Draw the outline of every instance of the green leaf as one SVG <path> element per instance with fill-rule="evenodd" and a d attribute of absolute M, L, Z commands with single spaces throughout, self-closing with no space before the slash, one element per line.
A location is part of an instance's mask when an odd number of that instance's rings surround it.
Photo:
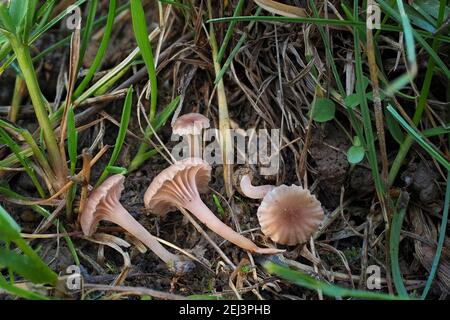
<path fill-rule="evenodd" d="M 312 108 L 312 117 L 314 121 L 319 122 L 326 122 L 331 120 L 334 119 L 336 108 L 335 104 L 334 103 L 331 99 L 325 98 L 316 98 L 316 99 Z"/>
<path fill-rule="evenodd" d="M 360 163 L 364 158 L 365 152 L 364 147 L 360 146 L 353 146 L 349 148 L 347 152 L 347 158 L 349 163 L 354 164 Z"/>
<path fill-rule="evenodd" d="M 346 107 L 353 109 L 359 105 L 360 103 L 359 97 L 358 94 L 354 93 L 344 98 L 344 103 Z"/>
<path fill-rule="evenodd" d="M 113 167 L 116 162 L 123 145 L 126 135 L 128 128 L 129 121 L 131 116 L 132 104 L 133 89 L 131 85 L 127 92 L 122 113 L 121 121 L 118 136 L 117 136 L 113 152 L 107 166 L 103 172 L 96 185 L 97 186 L 99 185 L 105 180 L 109 173 L 108 168 Z"/>
<path fill-rule="evenodd" d="M 12 241 L 15 239 L 20 238 L 20 228 L 19 226 L 14 220 L 4 209 L 0 204 L 0 239 L 4 241 Z"/>
<path fill-rule="evenodd" d="M 9 13 L 11 17 L 12 21 L 16 28 L 16 32 L 19 32 L 18 28 L 19 28 L 27 14 L 28 10 L 28 5 L 29 0 L 11 0 L 10 2 L 9 9 Z"/>
<path fill-rule="evenodd" d="M 164 125 L 172 114 L 176 109 L 180 100 L 180 96 L 175 97 L 170 103 L 170 104 L 165 107 L 164 110 L 159 113 L 151 123 L 154 130 L 157 131 Z M 152 150 L 148 151 L 148 144 L 141 144 L 138 153 L 131 162 L 130 166 L 128 167 L 128 171 L 131 172 L 138 169 L 142 164 L 142 163 L 156 154 L 157 154 L 157 150 Z M 147 126 L 145 134 L 145 138 L 149 139 L 153 136 L 153 132 L 149 126 Z"/>
<path fill-rule="evenodd" d="M 8 10 L 4 4 L 0 4 L 0 31 L 7 31 L 10 33 L 15 33 L 15 26 L 12 18 Z"/>
<path fill-rule="evenodd" d="M 117 174 L 122 174 L 124 175 L 128 173 L 128 171 L 127 169 L 123 167 L 113 166 L 107 166 L 106 171 L 107 169 L 108 173 Z"/>
<path fill-rule="evenodd" d="M 400 126 L 389 112 L 385 112 L 386 125 L 390 133 L 397 143 L 402 144 L 405 138 Z"/>
<path fill-rule="evenodd" d="M 405 298 L 408 298 L 408 294 L 403 281 L 400 268 L 399 261 L 399 249 L 400 237 L 401 229 L 406 212 L 409 201 L 409 196 L 407 192 L 402 192 L 397 202 L 394 212 L 391 225 L 390 240 L 390 246 L 389 244 L 390 251 L 392 275 L 395 286 L 399 295 Z"/>
<path fill-rule="evenodd" d="M 278 275 L 288 281 L 305 288 L 312 290 L 321 290 L 326 295 L 336 297 L 352 297 L 365 299 L 388 300 L 401 300 L 401 297 L 375 292 L 351 289 L 341 287 L 318 280 L 304 273 L 296 271 L 286 267 L 270 262 L 266 262 L 263 266 L 269 273 Z"/>
<path fill-rule="evenodd" d="M 151 105 L 149 118 L 151 122 L 154 118 L 156 112 L 157 98 L 157 81 L 155 65 L 152 49 L 149 39 L 148 40 L 147 25 L 144 10 L 142 6 L 141 0 L 131 0 L 131 9 L 133 30 L 135 35 L 136 40 L 138 44 L 139 49 L 146 66 L 150 81 L 151 87 Z"/>
<path fill-rule="evenodd" d="M 49 298 L 34 292 L 23 289 L 15 286 L 16 285 L 11 284 L 5 280 L 5 279 L 0 273 L 0 288 L 4 289 L 7 292 L 13 295 L 24 298 L 24 299 L 33 300 L 49 300 Z"/>
<path fill-rule="evenodd" d="M 40 266 L 35 264 L 33 260 L 30 257 L 16 253 L 16 252 L 7 250 L 3 248 L 0 248 L 0 267 L 5 267 L 10 268 L 17 274 L 35 283 L 53 283 L 53 276 L 49 277 L 47 272 Z"/>
<path fill-rule="evenodd" d="M 412 127 L 395 109 L 395 108 L 390 105 L 388 105 L 387 109 L 392 115 L 408 133 L 424 150 L 438 162 L 445 167 L 446 170 L 450 170 L 450 163 L 440 151 L 426 139 L 423 136 L 417 129 Z"/>

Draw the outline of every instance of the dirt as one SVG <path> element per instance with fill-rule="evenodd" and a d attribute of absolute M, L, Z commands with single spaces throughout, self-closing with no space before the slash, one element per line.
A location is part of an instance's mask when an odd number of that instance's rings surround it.
<path fill-rule="evenodd" d="M 312 133 L 311 147 L 310 150 L 311 156 L 315 163 L 317 172 L 316 179 L 319 179 L 320 194 L 322 202 L 325 206 L 332 208 L 338 206 L 342 187 L 344 184 L 350 167 L 346 155 L 346 151 L 350 146 L 348 139 L 339 128 L 332 124 L 325 124 L 322 126 L 318 126 Z"/>

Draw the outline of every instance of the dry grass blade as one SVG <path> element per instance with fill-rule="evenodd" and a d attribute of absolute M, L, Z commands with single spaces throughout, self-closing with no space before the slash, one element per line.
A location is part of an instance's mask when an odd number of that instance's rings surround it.
<path fill-rule="evenodd" d="M 289 5 L 275 1 L 271 0 L 254 0 L 260 7 L 274 14 L 277 14 L 286 17 L 290 17 L 294 18 L 301 17 L 308 17 L 307 13 L 305 9 Z"/>
<path fill-rule="evenodd" d="M 186 297 L 161 291 L 156 290 L 143 287 L 116 286 L 101 285 L 95 284 L 90 284 L 88 283 L 84 285 L 84 289 L 88 291 L 104 291 L 108 292 L 110 291 L 121 292 L 125 292 L 129 295 L 147 296 L 151 296 L 159 299 L 168 300 L 186 300 Z"/>
<path fill-rule="evenodd" d="M 228 197 L 231 197 L 233 193 L 233 185 L 232 181 L 233 165 L 232 167 L 233 159 L 233 146 L 230 129 L 230 121 L 226 93 L 223 78 L 217 83 L 217 98 L 219 113 L 219 122 L 220 144 L 222 156 L 224 185 Z M 221 67 L 218 61 L 218 46 L 213 24 L 210 24 L 209 39 L 211 47 L 215 73 L 217 77 L 221 70 Z M 207 0 L 209 18 L 212 19 L 212 11 L 211 0 Z"/>

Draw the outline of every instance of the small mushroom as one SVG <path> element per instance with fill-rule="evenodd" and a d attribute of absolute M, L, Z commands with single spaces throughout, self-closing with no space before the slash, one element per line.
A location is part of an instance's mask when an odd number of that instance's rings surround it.
<path fill-rule="evenodd" d="M 144 196 L 145 207 L 155 214 L 164 215 L 171 211 L 183 208 L 189 211 L 211 230 L 232 243 L 251 252 L 263 254 L 272 254 L 282 252 L 283 250 L 268 248 L 259 248 L 250 240 L 235 231 L 221 221 L 203 202 L 200 197 L 199 192 L 204 193 L 208 191 L 208 185 L 211 175 L 211 168 L 208 163 L 198 158 L 188 158 L 175 163 L 161 172 L 152 182 L 148 188 Z"/>
<path fill-rule="evenodd" d="M 109 221 L 119 225 L 142 242 L 162 260 L 168 265 L 171 270 L 177 273 L 187 273 L 195 267 L 192 261 L 171 253 L 162 246 L 157 239 L 146 230 L 140 223 L 135 220 L 119 201 L 121 193 L 125 187 L 123 185 L 125 177 L 119 174 L 115 174 L 107 179 L 97 188 L 91 193 L 79 217 L 79 221 L 84 234 L 90 236 L 95 232 L 99 222 L 103 220 Z"/>
<path fill-rule="evenodd" d="M 189 150 L 189 157 L 201 157 L 201 146 L 200 139 L 202 132 L 202 130 L 210 127 L 210 120 L 201 114 L 197 113 L 190 113 L 181 116 L 173 123 L 172 127 L 173 133 L 182 136 L 186 136 L 188 140 Z"/>
<path fill-rule="evenodd" d="M 300 186 L 293 185 L 291 186 L 281 185 L 266 194 L 257 212 L 258 217 L 261 227 L 261 231 L 267 236 L 271 238 L 274 242 L 287 245 L 294 245 L 306 242 L 310 237 L 318 228 L 324 216 L 323 210 L 320 203 L 313 194 L 312 196 L 310 191 Z"/>
<path fill-rule="evenodd" d="M 240 181 L 240 191 L 247 197 L 253 199 L 260 199 L 264 198 L 267 193 L 271 191 L 276 187 L 272 185 L 253 186 L 251 180 L 251 178 L 249 174 L 243 175 Z"/>

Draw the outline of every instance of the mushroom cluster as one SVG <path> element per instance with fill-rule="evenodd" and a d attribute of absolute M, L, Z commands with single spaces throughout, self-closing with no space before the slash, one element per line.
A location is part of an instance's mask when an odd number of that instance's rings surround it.
<path fill-rule="evenodd" d="M 79 222 L 84 234 L 90 236 L 95 233 L 99 222 L 103 220 L 115 223 L 137 238 L 167 264 L 170 270 L 180 274 L 187 273 L 193 269 L 194 265 L 192 261 L 171 253 L 160 244 L 158 240 L 137 221 L 132 216 L 122 205 L 119 201 L 122 192 L 124 188 L 124 175 L 116 174 L 107 179 L 97 188 L 91 193 L 82 211 L 79 216 Z"/>
<path fill-rule="evenodd" d="M 180 117 L 173 124 L 173 133 L 188 137 L 189 146 L 189 157 L 176 162 L 159 173 L 153 180 L 144 195 L 144 204 L 147 209 L 154 214 L 163 216 L 172 211 L 185 209 L 191 213 L 211 230 L 226 240 L 250 252 L 262 254 L 274 254 L 285 251 L 273 248 L 261 248 L 249 239 L 234 230 L 220 220 L 206 205 L 201 199 L 200 194 L 209 191 L 208 185 L 211 177 L 211 166 L 201 159 L 200 137 L 202 130 L 209 127 L 209 120 L 201 114 L 188 114 Z M 289 186 L 283 185 L 276 187 L 271 185 L 253 186 L 249 175 L 244 175 L 240 181 L 239 189 L 246 196 L 253 199 L 263 199 L 257 213 L 262 232 L 277 243 L 289 245 L 293 245 L 306 242 L 318 227 L 323 217 L 323 212 L 320 202 L 306 189 L 296 185 Z M 119 201 L 125 179 L 124 175 L 116 174 L 107 179 L 91 193 L 79 217 L 79 222 L 84 234 L 90 236 L 95 232 L 99 222 L 103 220 L 109 221 L 119 225 L 142 242 L 162 260 L 176 273 L 186 273 L 193 269 L 194 265 L 192 261 L 188 259 L 170 252 L 125 209 Z"/>
<path fill-rule="evenodd" d="M 188 158 L 179 161 L 164 170 L 155 177 L 144 195 L 144 202 L 147 209 L 155 214 L 164 215 L 171 211 L 183 208 L 189 211 L 211 230 L 225 239 L 238 246 L 251 252 L 263 254 L 272 254 L 280 252 L 281 250 L 270 248 L 260 248 L 250 240 L 235 231 L 221 221 L 204 203 L 201 199 L 199 194 L 208 191 L 208 185 L 211 175 L 211 166 L 200 158 Z"/>

